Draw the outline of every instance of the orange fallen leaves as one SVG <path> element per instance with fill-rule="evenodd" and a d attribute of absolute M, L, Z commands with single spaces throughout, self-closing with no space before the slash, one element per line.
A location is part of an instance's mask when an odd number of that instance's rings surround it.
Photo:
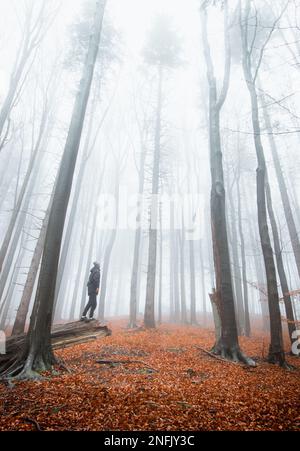
<path fill-rule="evenodd" d="M 124 324 L 112 323 L 113 335 L 93 342 L 74 346 L 57 352 L 72 371 L 38 382 L 19 382 L 12 388 L 0 386 L 0 430 L 33 430 L 38 426 L 43 430 L 185 430 L 300 430 L 299 402 L 300 398 L 299 371 L 300 365 L 298 357 L 289 358 L 292 364 L 299 367 L 297 371 L 287 371 L 261 361 L 257 368 L 246 371 L 243 366 L 224 364 L 197 350 L 197 345 L 209 350 L 214 340 L 213 331 L 199 328 L 164 325 L 153 331 L 142 330 L 137 333 L 131 333 L 122 328 Z M 252 338 L 241 338 L 241 346 L 248 355 L 261 358 L 263 337 L 256 333 Z M 104 365 L 95 363 L 100 359 L 110 359 L 114 361 L 141 360 L 137 363 Z M 151 372 L 151 366 L 157 370 Z"/>

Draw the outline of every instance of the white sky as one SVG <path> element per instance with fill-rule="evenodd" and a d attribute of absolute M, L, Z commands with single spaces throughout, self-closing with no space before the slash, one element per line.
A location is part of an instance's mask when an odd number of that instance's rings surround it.
<path fill-rule="evenodd" d="M 153 18 L 158 13 L 165 13 L 171 16 L 178 31 L 183 38 L 187 50 L 192 49 L 199 38 L 199 15 L 197 10 L 198 0 L 108 0 L 107 13 L 112 19 L 115 26 L 122 34 L 124 40 L 127 57 L 136 56 L 140 51 Z M 24 2 L 32 0 L 0 0 L 0 51 L 3 55 L 0 59 L 0 96 L 6 89 L 10 70 L 12 66 L 20 36 L 20 30 L 16 17 L 16 11 L 22 21 L 22 10 L 21 6 Z M 50 6 L 58 1 L 61 3 L 61 10 L 48 36 L 58 46 L 63 47 L 68 31 L 68 27 L 80 13 L 80 9 L 85 0 L 48 0 Z M 218 18 L 215 14 L 210 33 L 211 40 L 222 43 L 222 32 Z M 33 0 L 37 2 L 42 0 Z"/>

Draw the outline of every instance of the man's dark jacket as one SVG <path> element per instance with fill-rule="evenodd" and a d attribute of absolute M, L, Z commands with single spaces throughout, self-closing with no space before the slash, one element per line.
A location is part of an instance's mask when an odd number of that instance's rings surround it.
<path fill-rule="evenodd" d="M 100 268 L 95 266 L 91 269 L 89 279 L 87 284 L 88 290 L 88 295 L 95 294 L 96 294 L 100 284 Z"/>

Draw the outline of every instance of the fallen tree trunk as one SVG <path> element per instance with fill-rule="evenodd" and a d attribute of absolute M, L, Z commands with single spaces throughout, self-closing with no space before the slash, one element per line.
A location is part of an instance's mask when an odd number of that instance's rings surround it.
<path fill-rule="evenodd" d="M 58 325 L 56 325 L 52 328 L 51 337 L 53 349 L 63 348 L 77 344 L 88 342 L 105 336 L 111 335 L 111 330 L 106 326 L 101 325 L 100 321 L 82 322 L 77 321 Z M 24 344 L 26 336 L 25 334 L 8 337 L 6 343 L 6 353 L 0 356 L 0 364 L 4 363 L 19 352 Z"/>

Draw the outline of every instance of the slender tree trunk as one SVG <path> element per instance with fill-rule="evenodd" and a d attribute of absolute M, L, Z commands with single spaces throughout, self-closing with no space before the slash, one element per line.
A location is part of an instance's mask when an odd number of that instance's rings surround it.
<path fill-rule="evenodd" d="M 23 245 L 24 239 L 22 236 L 21 241 L 21 243 L 16 260 L 14 264 L 14 265 L 7 293 L 4 300 L 2 305 L 3 309 L 3 313 L 2 314 L 2 309 L 1 307 L 2 318 L 1 316 L 0 326 L 0 330 L 4 330 L 7 323 L 7 318 L 9 310 L 11 306 L 14 290 L 18 279 L 19 269 L 20 266 L 24 256 L 25 252 L 24 246 Z"/>
<path fill-rule="evenodd" d="M 283 209 L 291 241 L 291 245 L 293 250 L 294 255 L 299 278 L 300 278 L 300 243 L 292 209 L 288 192 L 280 162 L 278 153 L 277 148 L 272 130 L 270 118 L 264 101 L 262 98 L 263 112 L 266 128 L 268 131 L 268 138 L 274 164 L 276 176 L 277 180 L 282 201 Z"/>
<path fill-rule="evenodd" d="M 22 203 L 22 208 L 18 215 L 16 215 L 16 222 L 11 230 L 11 235 L 9 241 L 9 245 L 6 251 L 6 257 L 2 269 L 0 279 L 0 299 L 2 300 L 6 285 L 7 279 L 9 275 L 14 258 L 18 245 L 23 228 L 27 218 L 28 211 L 30 204 L 37 177 L 38 177 L 41 160 L 41 158 L 39 157 L 28 186 Z"/>
<path fill-rule="evenodd" d="M 182 233 L 178 232 L 177 237 L 178 235 L 178 245 L 180 256 L 180 288 L 181 310 L 181 323 L 183 324 L 187 324 L 187 313 L 186 298 L 185 275 L 185 235 L 184 226 L 182 222 Z"/>
<path fill-rule="evenodd" d="M 200 240 L 199 248 L 200 264 L 200 275 L 201 291 L 202 295 L 203 315 L 203 321 L 204 327 L 206 324 L 207 316 L 206 297 L 207 296 L 206 291 L 205 274 L 205 270 L 203 258 L 203 251 L 202 240 Z"/>
<path fill-rule="evenodd" d="M 261 311 L 263 322 L 263 329 L 265 332 L 269 332 L 270 328 L 268 307 L 267 306 L 267 297 L 260 290 L 266 291 L 267 283 L 266 281 L 265 270 L 263 266 L 263 260 L 261 254 L 260 248 L 258 248 L 259 242 L 259 238 L 254 231 L 256 230 L 256 223 L 252 220 L 252 216 L 249 209 L 247 200 L 248 194 L 245 190 L 244 182 L 242 185 L 242 193 L 244 200 L 245 216 L 248 222 L 248 231 L 250 239 L 256 278 L 257 285 L 256 290 L 258 290 L 259 296 L 259 303 Z"/>
<path fill-rule="evenodd" d="M 243 227 L 242 222 L 241 198 L 240 189 L 240 175 L 238 175 L 237 182 L 237 199 L 238 221 L 238 225 L 239 235 L 241 246 L 241 256 L 242 276 L 243 288 L 244 310 L 244 314 L 245 334 L 248 338 L 250 336 L 251 332 L 250 320 L 249 307 L 248 286 L 247 281 L 247 268 L 245 248 L 245 244 Z"/>
<path fill-rule="evenodd" d="M 270 362 L 278 362 L 281 366 L 285 366 L 285 357 L 283 345 L 282 329 L 277 284 L 276 272 L 267 219 L 266 197 L 265 188 L 266 166 L 263 147 L 261 139 L 261 134 L 258 109 L 258 102 L 255 84 L 255 79 L 252 74 L 251 59 L 248 47 L 248 31 L 244 26 L 248 22 L 250 10 L 250 2 L 246 1 L 246 13 L 242 19 L 240 15 L 240 24 L 242 40 L 243 64 L 244 77 L 250 94 L 252 113 L 252 122 L 254 137 L 254 142 L 257 159 L 256 184 L 257 194 L 257 207 L 259 231 L 266 273 L 268 296 L 268 303 L 270 315 L 270 324 L 271 340 L 268 358 Z M 256 75 L 259 68 L 257 66 Z"/>
<path fill-rule="evenodd" d="M 239 335 L 245 335 L 245 327 L 244 320 L 245 316 L 244 311 L 244 304 L 242 286 L 242 278 L 241 274 L 239 257 L 238 248 L 238 239 L 237 230 L 236 226 L 237 222 L 235 210 L 235 205 L 231 189 L 227 190 L 229 199 L 231 218 L 231 230 L 232 238 L 231 242 L 233 265 L 234 282 L 235 290 L 236 304 L 236 308 L 238 331 Z"/>
<path fill-rule="evenodd" d="M 283 262 L 278 231 L 275 216 L 273 209 L 272 203 L 271 192 L 270 187 L 268 181 L 266 181 L 266 195 L 268 212 L 273 235 L 275 255 L 276 256 L 277 268 L 281 286 L 284 302 L 286 314 L 288 328 L 291 344 L 296 340 L 292 338 L 293 333 L 296 329 L 295 322 L 292 305 L 291 298 L 289 294 L 289 288 Z"/>
<path fill-rule="evenodd" d="M 160 165 L 161 129 L 162 92 L 162 85 L 163 71 L 161 66 L 158 67 L 158 91 L 156 117 L 154 151 L 152 177 L 151 207 L 149 234 L 148 265 L 145 308 L 144 317 L 144 323 L 146 328 L 155 328 L 155 296 L 156 272 L 157 236 L 158 202 L 159 185 Z"/>
<path fill-rule="evenodd" d="M 160 236 L 159 245 L 159 273 L 158 294 L 158 323 L 161 324 L 162 320 L 162 285 L 163 265 L 163 241 L 162 220 L 162 207 L 160 203 L 159 212 Z"/>
<path fill-rule="evenodd" d="M 31 299 L 39 269 L 44 245 L 49 218 L 50 211 L 52 203 L 52 197 L 51 199 L 44 218 L 39 236 L 34 251 L 31 262 L 30 267 L 25 284 L 24 289 L 20 303 L 17 312 L 12 331 L 12 335 L 16 335 L 24 333 L 25 327 Z"/>
<path fill-rule="evenodd" d="M 138 282 L 139 262 L 140 258 L 142 230 L 140 222 L 141 220 L 141 215 L 142 205 L 139 205 L 140 210 L 137 216 L 137 227 L 135 233 L 134 247 L 134 251 L 132 267 L 131 275 L 130 296 L 130 315 L 128 328 L 133 328 L 137 327 L 137 292 Z M 143 149 L 140 156 L 139 181 L 139 195 L 142 196 L 144 189 L 145 165 L 145 158 L 146 154 L 144 149 Z"/>
<path fill-rule="evenodd" d="M 191 324 L 193 325 L 197 324 L 196 303 L 196 293 L 195 272 L 195 265 L 194 246 L 194 242 L 191 238 L 189 241 L 189 248 L 190 270 L 190 293 L 191 297 L 190 308 L 190 316 Z"/>

